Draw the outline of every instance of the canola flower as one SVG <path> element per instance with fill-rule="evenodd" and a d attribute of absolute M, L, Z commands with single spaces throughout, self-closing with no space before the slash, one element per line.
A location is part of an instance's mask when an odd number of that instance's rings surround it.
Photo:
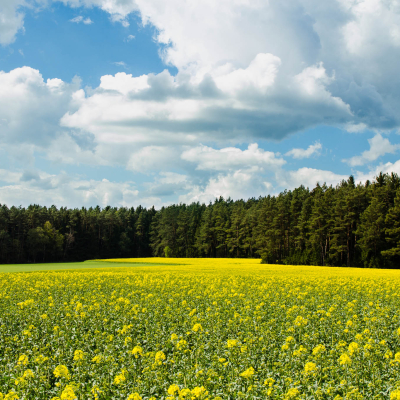
<path fill-rule="evenodd" d="M 400 271 L 266 265 L 259 264 L 259 260 L 183 259 L 153 259 L 152 262 L 165 265 L 146 267 L 128 267 L 127 260 L 114 260 L 116 267 L 112 269 L 1 274 L 0 283 L 0 377 L 0 399 L 77 400 L 162 400 L 303 399 L 363 399 L 400 400 Z"/>

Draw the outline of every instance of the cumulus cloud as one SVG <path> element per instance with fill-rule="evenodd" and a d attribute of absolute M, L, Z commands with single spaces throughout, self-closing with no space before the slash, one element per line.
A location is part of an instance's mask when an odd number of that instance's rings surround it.
<path fill-rule="evenodd" d="M 337 174 L 331 171 L 304 167 L 297 170 L 291 171 L 280 171 L 277 175 L 277 180 L 280 184 L 280 186 L 289 189 L 293 189 L 302 185 L 312 188 L 316 186 L 317 183 L 321 184 L 325 183 L 329 186 L 330 185 L 336 186 L 341 180 L 349 178 L 345 175 Z"/>
<path fill-rule="evenodd" d="M 290 156 L 296 159 L 300 159 L 307 158 L 311 157 L 312 155 L 319 154 L 319 153 L 322 148 L 322 146 L 320 142 L 316 142 L 315 144 L 311 145 L 306 149 L 299 148 L 295 148 L 285 153 L 286 156 Z"/>
<path fill-rule="evenodd" d="M 366 182 L 367 180 L 371 181 L 375 178 L 380 174 L 380 172 L 389 174 L 394 173 L 395 173 L 400 176 L 400 160 L 395 161 L 397 162 L 391 163 L 393 162 L 382 163 L 375 167 L 370 169 L 368 172 L 362 172 L 358 171 L 355 175 L 356 175 L 357 181 Z"/>
<path fill-rule="evenodd" d="M 83 98 L 77 111 L 68 113 L 60 120 L 63 126 L 73 129 L 83 129 L 93 134 L 100 140 L 140 142 L 145 138 L 155 137 L 162 140 L 163 132 L 172 140 L 184 144 L 203 137 L 207 140 L 224 140 L 229 137 L 237 139 L 248 137 L 281 138 L 289 133 L 305 128 L 309 124 L 322 124 L 325 120 L 334 119 L 344 121 L 351 118 L 351 112 L 347 104 L 330 94 L 325 85 L 334 78 L 328 76 L 322 64 L 307 68 L 290 80 L 278 78 L 279 63 L 276 57 L 268 54 L 258 54 L 247 68 L 232 69 L 229 64 L 226 68 L 218 67 L 199 82 L 191 82 L 187 74 L 181 73 L 172 77 L 167 70 L 157 75 L 151 74 L 135 77 L 130 74 L 119 73 L 114 76 L 102 76 L 100 86 L 89 96 Z M 307 112 L 307 120 L 303 119 Z"/>
<path fill-rule="evenodd" d="M 110 14 L 113 20 L 128 25 L 128 16 L 133 13 L 140 15 L 143 24 L 152 24 L 156 29 L 155 38 L 163 46 L 160 54 L 165 62 L 178 68 L 179 82 L 167 76 L 147 76 L 152 90 L 141 93 L 143 97 L 158 94 L 157 101 L 172 104 L 178 94 L 188 100 L 173 103 L 184 111 L 190 109 L 195 123 L 180 123 L 178 128 L 187 133 L 204 121 L 201 131 L 219 132 L 223 135 L 236 130 L 243 135 L 248 131 L 254 136 L 281 138 L 287 134 L 320 124 L 363 126 L 382 129 L 392 129 L 400 124 L 398 113 L 399 105 L 398 87 L 395 78 L 400 48 L 399 34 L 400 10 L 396 0 L 344 0 L 322 3 L 316 0 L 261 1 L 229 0 L 182 3 L 175 0 L 165 3 L 159 0 L 64 0 L 65 4 L 74 7 L 98 7 Z M 154 104 L 149 115 L 170 114 L 170 108 L 160 110 Z M 9 9 L 16 12 L 21 4 L 12 0 Z M 84 18 L 78 15 L 75 22 L 85 22 Z M 223 97 L 225 101 L 215 101 L 218 96 Z M 141 105 L 130 103 L 135 108 Z M 34 4 L 32 0 L 24 4 Z"/>
<path fill-rule="evenodd" d="M 152 173 L 158 171 L 163 170 L 166 165 L 170 167 L 179 165 L 179 148 L 171 146 L 153 146 L 145 146 L 140 149 L 135 151 L 131 154 L 127 164 L 127 169 L 143 173 Z"/>
<path fill-rule="evenodd" d="M 11 70 L 8 74 L 0 70 L 0 141 L 4 143 L 28 143 L 43 144 L 54 138 L 57 132 L 61 130 L 59 123 L 61 117 L 69 110 L 74 107 L 73 96 L 79 87 L 79 81 L 68 84 L 57 78 L 45 81 L 39 71 L 28 67 L 24 67 Z"/>
<path fill-rule="evenodd" d="M 347 163 L 351 166 L 360 166 L 370 162 L 374 161 L 380 157 L 388 153 L 393 154 L 400 149 L 400 144 L 394 145 L 390 143 L 389 139 L 383 138 L 381 134 L 377 134 L 372 138 L 367 140 L 369 141 L 370 149 L 363 152 L 361 155 L 352 157 L 349 159 L 342 160 Z"/>
<path fill-rule="evenodd" d="M 11 184 L 0 187 L 0 203 L 10 205 L 19 205 L 26 206 L 32 203 L 32 198 L 37 203 L 49 206 L 53 204 L 57 205 L 58 207 L 67 205 L 70 207 L 93 206 L 97 205 L 104 206 L 108 205 L 123 206 L 129 206 L 141 204 L 152 205 L 152 203 L 161 201 L 154 197 L 150 199 L 140 196 L 139 192 L 133 182 L 112 182 L 106 179 L 99 180 L 89 179 L 82 179 L 78 177 L 72 177 L 64 173 L 56 175 L 46 173 L 42 171 L 36 171 L 28 170 L 21 172 L 12 172 L 0 169 L 0 181 L 4 181 Z"/>
<path fill-rule="evenodd" d="M 76 8 L 98 7 L 108 13 L 112 20 L 128 27 L 131 13 L 139 15 L 144 25 L 151 24 L 155 29 L 155 39 L 160 45 L 160 55 L 166 64 L 177 67 L 178 73 L 173 77 L 167 70 L 157 74 L 149 73 L 139 76 L 123 73 L 101 76 L 100 85 L 92 90 L 81 89 L 78 81 L 68 83 L 54 77 L 45 82 L 39 71 L 26 67 L 0 73 L 0 142 L 3 148 L 11 149 L 24 142 L 26 154 L 42 151 L 49 160 L 66 164 L 119 165 L 133 172 L 151 174 L 180 167 L 182 177 L 158 175 L 147 189 L 147 197 L 159 202 L 161 193 L 179 193 L 183 199 L 210 199 L 219 195 L 237 197 L 257 196 L 280 187 L 294 187 L 302 183 L 311 186 L 318 182 L 337 183 L 344 176 L 321 169 L 302 168 L 296 171 L 284 171 L 285 161 L 280 155 L 260 148 L 254 143 L 244 150 L 231 146 L 267 139 L 279 140 L 294 132 L 321 125 L 338 126 L 352 132 L 391 130 L 400 127 L 400 85 L 397 78 L 400 53 L 400 8 L 397 0 L 340 0 L 333 2 L 314 0 L 261 1 L 235 0 L 181 2 L 177 0 L 63 0 L 64 4 Z M 7 45 L 23 30 L 23 7 L 34 7 L 43 2 L 10 0 L 0 4 L 0 44 Z M 14 189 L 25 196 L 39 184 L 59 199 L 64 198 L 62 188 L 81 193 L 72 183 L 57 183 L 55 177 L 23 173 L 18 184 L 8 186 L 9 195 Z M 364 165 L 399 149 L 378 133 L 370 142 L 370 149 L 345 161 L 352 166 Z M 293 149 L 285 154 L 301 160 L 317 154 L 323 148 L 319 142 L 304 149 Z M 112 182 L 94 181 L 93 186 L 106 193 Z M 91 20 L 80 15 L 71 22 L 91 24 Z M 104 203 L 99 193 L 94 189 L 91 199 Z M 115 201 L 122 205 L 126 196 L 116 189 L 119 194 Z M 127 182 L 127 193 L 137 190 Z M 89 181 L 77 187 L 92 187 Z M 77 195 L 71 202 L 85 200 Z M 381 167 L 397 168 L 395 164 Z M 132 34 L 125 41 L 133 40 Z"/>
<path fill-rule="evenodd" d="M 4 46 L 14 42 L 16 35 L 19 31 L 23 30 L 24 22 L 24 13 L 20 10 L 25 4 L 25 0 L 9 0 L 0 2 L 0 45 Z"/>
<path fill-rule="evenodd" d="M 191 189 L 186 194 L 179 196 L 179 201 L 187 203 L 196 202 L 207 203 L 221 196 L 225 198 L 229 197 L 235 200 L 240 199 L 246 199 L 252 197 L 257 197 L 267 194 L 272 185 L 267 181 L 263 177 L 251 170 L 239 170 L 234 172 L 226 174 L 220 174 L 216 177 L 211 177 L 205 186 L 193 185 Z"/>
<path fill-rule="evenodd" d="M 230 171 L 228 170 L 257 167 L 262 168 L 266 167 L 269 168 L 279 167 L 285 164 L 285 161 L 274 153 L 258 148 L 258 144 L 249 144 L 248 149 L 242 151 L 241 149 L 233 147 L 224 148 L 219 150 L 204 146 L 195 147 L 184 151 L 180 157 L 184 160 L 189 161 L 197 164 L 196 169 L 201 170 Z"/>

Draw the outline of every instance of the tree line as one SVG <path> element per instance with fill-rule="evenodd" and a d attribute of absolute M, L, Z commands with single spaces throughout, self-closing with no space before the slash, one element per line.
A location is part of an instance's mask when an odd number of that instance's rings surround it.
<path fill-rule="evenodd" d="M 352 176 L 335 186 L 318 185 L 312 190 L 301 186 L 291 191 L 285 191 L 276 196 L 269 196 L 236 201 L 220 198 L 207 205 L 198 203 L 173 205 L 156 210 L 141 207 L 133 208 L 98 207 L 86 209 L 50 208 L 33 205 L 26 208 L 0 205 L 0 263 L 72 261 L 100 258 L 165 256 L 174 257 L 241 257 L 260 258 L 266 263 L 343 266 L 383 268 L 400 268 L 400 180 L 397 174 L 381 174 L 371 182 L 356 184 Z"/>

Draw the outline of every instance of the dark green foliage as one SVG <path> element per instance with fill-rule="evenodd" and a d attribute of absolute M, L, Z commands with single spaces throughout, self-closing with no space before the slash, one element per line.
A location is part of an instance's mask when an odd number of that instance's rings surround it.
<path fill-rule="evenodd" d="M 164 253 L 166 258 L 168 258 L 172 257 L 172 252 L 170 247 L 168 246 L 167 245 L 164 249 Z"/>
<path fill-rule="evenodd" d="M 352 176 L 335 186 L 318 185 L 311 191 L 303 186 L 278 195 L 234 201 L 222 197 L 207 205 L 198 203 L 173 205 L 158 210 L 141 208 L 107 208 L 71 209 L 32 205 L 27 208 L 0 206 L 0 263 L 71 261 L 100 258 L 125 257 L 261 257 L 263 263 L 273 263 L 388 268 L 398 268 L 400 264 L 400 178 L 395 174 L 381 174 L 374 181 L 356 185 Z"/>

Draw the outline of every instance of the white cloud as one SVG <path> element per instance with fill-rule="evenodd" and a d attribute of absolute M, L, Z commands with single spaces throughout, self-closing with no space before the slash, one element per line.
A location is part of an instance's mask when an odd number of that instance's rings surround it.
<path fill-rule="evenodd" d="M 258 197 L 261 195 L 265 195 L 269 191 L 271 184 L 263 179 L 260 175 L 250 170 L 244 171 L 239 170 L 234 172 L 226 174 L 220 174 L 216 177 L 211 177 L 205 187 L 194 185 L 186 194 L 179 196 L 179 201 L 186 203 L 196 202 L 207 203 L 221 196 L 225 198 L 231 197 L 233 199 L 246 199 L 250 197 Z"/>
<path fill-rule="evenodd" d="M 127 164 L 127 169 L 130 170 L 139 172 L 146 173 L 163 170 L 167 164 L 170 167 L 179 163 L 179 148 L 171 146 L 156 146 L 146 146 L 132 153 Z"/>
<path fill-rule="evenodd" d="M 71 22 L 75 23 L 79 23 L 83 21 L 83 16 L 79 16 L 75 17 L 69 20 Z"/>
<path fill-rule="evenodd" d="M 72 177 L 64 173 L 57 175 L 48 174 L 42 171 L 28 170 L 21 172 L 11 172 L 0 169 L 0 181 L 4 181 L 11 184 L 0 187 L 0 203 L 10 205 L 21 205 L 26 206 L 32 203 L 33 198 L 35 203 L 49 206 L 53 204 L 57 205 L 58 207 L 67 205 L 71 207 L 92 206 L 99 205 L 103 207 L 107 205 L 120 206 L 136 206 L 140 204 L 147 206 L 161 203 L 160 199 L 153 197 L 142 197 L 133 182 L 112 182 L 106 179 L 99 180 L 89 179 L 84 179 L 77 177 Z"/>
<path fill-rule="evenodd" d="M 89 25 L 93 23 L 93 22 L 90 18 L 90 17 L 85 18 L 82 16 L 79 16 L 75 17 L 68 21 L 75 23 L 81 23 L 81 22 L 86 25 Z"/>
<path fill-rule="evenodd" d="M 113 62 L 114 65 L 124 67 L 122 68 L 127 68 L 127 64 L 123 61 L 118 61 L 120 62 Z"/>
<path fill-rule="evenodd" d="M 3 182 L 10 183 L 14 183 L 20 179 L 22 175 L 22 174 L 18 172 L 14 172 L 3 169 L 0 169 L 0 181 Z"/>
<path fill-rule="evenodd" d="M 11 70 L 8 74 L 0 70 L 0 142 L 7 143 L 33 143 L 41 145 L 52 140 L 61 129 L 59 121 L 63 114 L 74 107 L 71 102 L 73 94 L 79 87 L 79 81 L 68 84 L 59 79 L 49 79 L 45 82 L 39 71 L 28 67 L 24 67 Z"/>
<path fill-rule="evenodd" d="M 247 69 L 218 68 L 199 82 L 192 82 L 184 72 L 172 77 L 168 71 L 155 75 L 151 74 L 138 77 L 123 73 L 119 73 L 114 76 L 102 76 L 100 86 L 89 96 L 83 98 L 77 111 L 67 113 L 62 119 L 62 126 L 74 129 L 83 129 L 94 134 L 99 141 L 122 141 L 129 142 L 158 141 L 163 132 L 181 143 L 189 143 L 200 138 L 222 140 L 229 136 L 234 138 L 267 137 L 281 138 L 290 132 L 294 132 L 311 124 L 322 124 L 326 118 L 344 120 L 352 117 L 348 105 L 327 91 L 325 84 L 332 81 L 332 77 L 328 78 L 322 64 L 309 68 L 291 79 L 279 79 L 277 69 L 279 64 L 276 57 L 266 54 L 259 54 Z"/>
<path fill-rule="evenodd" d="M 348 163 L 351 166 L 360 166 L 370 162 L 374 161 L 380 157 L 388 153 L 393 154 L 400 149 L 400 144 L 393 145 L 387 138 L 383 138 L 381 134 L 377 134 L 372 138 L 368 140 L 371 149 L 365 151 L 359 156 L 355 156 L 343 161 Z"/>
<path fill-rule="evenodd" d="M 75 8 L 84 7 L 90 8 L 95 6 L 110 14 L 110 17 L 113 22 L 119 22 L 126 27 L 130 25 L 127 18 L 132 12 L 136 12 L 138 10 L 137 8 L 136 1 L 132 0 L 70 0 L 60 0 L 65 4 Z"/>
<path fill-rule="evenodd" d="M 345 130 L 350 133 L 358 133 L 363 132 L 367 129 L 367 125 L 364 123 L 355 124 L 353 123 L 349 123 L 344 126 Z"/>
<path fill-rule="evenodd" d="M 256 143 L 243 150 L 233 146 L 238 143 L 258 142 L 263 138 L 281 139 L 290 133 L 321 125 L 340 126 L 351 132 L 361 132 L 370 129 L 380 132 L 400 127 L 400 86 L 397 78 L 400 53 L 400 8 L 397 0 L 343 0 L 323 2 L 319 0 L 256 1 L 240 0 L 171 1 L 151 0 L 62 0 L 82 14 L 70 21 L 91 24 L 82 7 L 97 7 L 107 12 L 112 20 L 128 27 L 130 14 L 138 13 L 144 24 L 152 24 L 155 29 L 155 38 L 161 45 L 160 54 L 164 61 L 179 70 L 175 77 L 167 71 L 139 76 L 123 73 L 102 76 L 100 85 L 92 90 L 80 89 L 78 81 L 68 83 L 56 78 L 44 81 L 39 71 L 26 67 L 0 73 L 0 140 L 2 151 L 13 152 L 18 144 L 25 143 L 24 151 L 30 163 L 38 150 L 49 160 L 66 164 L 119 165 L 135 173 L 153 174 L 160 171 L 179 170 L 184 173 L 176 175 L 159 175 L 147 189 L 147 198 L 159 202 L 162 195 L 179 194 L 188 199 L 211 199 L 220 195 L 238 197 L 257 196 L 273 189 L 297 186 L 302 183 L 311 186 L 317 181 L 336 184 L 344 176 L 321 169 L 302 168 L 296 171 L 283 171 L 284 160 L 281 155 L 258 148 Z M 23 30 L 23 7 L 37 7 L 43 1 L 25 0 L 9 0 L 0 3 L 0 44 L 7 45 Z M 371 149 L 347 160 L 351 166 L 363 165 L 399 148 L 378 134 L 370 141 Z M 63 198 L 62 190 L 82 193 L 71 184 L 54 184 L 55 178 L 41 176 L 41 184 L 57 198 Z M 305 149 L 292 149 L 286 155 L 301 159 L 317 154 L 322 145 L 316 143 Z M 100 191 L 106 193 L 112 182 L 95 181 L 89 198 L 103 202 Z M 28 190 L 35 190 L 33 179 L 8 186 L 29 199 Z M 116 189 L 121 205 L 125 195 Z M 128 183 L 127 192 L 138 190 Z M 76 195 L 71 202 L 85 199 Z M 276 182 L 267 174 L 276 174 Z M 17 177 L 10 174 L 10 183 Z M 132 34 L 124 40 L 134 40 Z"/>
<path fill-rule="evenodd" d="M 20 11 L 21 7 L 25 4 L 25 0 L 8 0 L 0 2 L 0 45 L 4 46 L 12 43 L 15 41 L 15 37 L 18 32 L 23 30 L 24 22 L 24 13 Z"/>
<path fill-rule="evenodd" d="M 293 189 L 302 185 L 312 188 L 316 186 L 317 182 L 321 185 L 325 182 L 328 186 L 331 185 L 336 186 L 340 181 L 344 179 L 348 179 L 348 175 L 343 175 L 337 174 L 331 171 L 304 167 L 294 171 L 281 171 L 278 173 L 276 178 L 279 183 L 279 186 L 289 189 Z"/>
<path fill-rule="evenodd" d="M 263 54 L 259 53 L 246 69 L 239 68 L 235 69 L 233 65 L 227 64 L 211 72 L 211 76 L 213 77 L 217 87 L 226 93 L 233 94 L 240 90 L 245 90 L 251 87 L 259 90 L 264 91 L 274 84 L 281 61 L 279 58 L 271 54 Z"/>
<path fill-rule="evenodd" d="M 275 153 L 260 149 L 256 143 L 248 145 L 248 149 L 242 151 L 241 149 L 233 147 L 225 148 L 218 150 L 205 146 L 200 146 L 186 150 L 182 153 L 181 158 L 186 161 L 192 162 L 197 164 L 196 170 L 208 170 L 223 171 L 236 170 L 242 168 L 251 168 L 255 167 L 264 168 L 272 168 L 279 167 L 285 164 L 285 160 L 281 158 L 277 157 Z"/>
<path fill-rule="evenodd" d="M 164 46 L 160 54 L 166 62 L 177 67 L 184 84 L 174 86 L 183 93 L 185 85 L 198 92 L 193 94 L 197 101 L 177 105 L 194 109 L 193 115 L 203 119 L 202 111 L 208 106 L 221 114 L 206 123 L 220 132 L 225 128 L 216 127 L 218 120 L 230 119 L 228 129 L 238 126 L 242 134 L 249 121 L 238 115 L 239 124 L 232 114 L 233 110 L 246 110 L 246 117 L 254 121 L 252 131 L 261 136 L 280 138 L 286 134 L 320 124 L 364 126 L 380 129 L 391 129 L 400 125 L 398 110 L 400 106 L 399 89 L 396 79 L 397 69 L 396 61 L 400 56 L 399 26 L 400 10 L 397 0 L 339 0 L 335 2 L 323 2 L 316 0 L 262 1 L 234 0 L 181 2 L 177 0 L 166 2 L 159 0 L 62 0 L 71 7 L 98 7 L 110 14 L 112 20 L 128 25 L 128 15 L 138 12 L 144 24 L 152 24 L 156 29 L 156 40 Z M 225 102 L 200 104 L 210 94 L 225 96 Z M 20 0 L 9 0 L 8 13 L 16 13 L 21 5 Z M 162 96 L 170 99 L 174 95 L 167 90 Z M 88 21 L 81 15 L 72 20 L 83 22 Z M 31 6 L 37 3 L 33 0 L 24 0 Z"/>
<path fill-rule="evenodd" d="M 363 183 L 367 181 L 367 180 L 371 181 L 380 174 L 380 172 L 389 174 L 394 173 L 400 175 L 400 160 L 397 160 L 397 161 L 393 163 L 389 162 L 383 164 L 383 163 L 370 170 L 367 172 L 362 172 L 358 171 L 355 175 L 357 181 L 361 181 Z"/>
<path fill-rule="evenodd" d="M 315 154 L 319 154 L 319 152 L 322 148 L 322 147 L 321 143 L 317 142 L 314 144 L 309 146 L 307 149 L 295 148 L 289 151 L 284 155 L 288 156 L 291 156 L 296 159 L 299 159 L 308 158 Z"/>
<path fill-rule="evenodd" d="M 135 37 L 135 36 L 130 34 L 130 35 L 127 36 L 126 41 L 128 42 L 136 38 Z"/>

